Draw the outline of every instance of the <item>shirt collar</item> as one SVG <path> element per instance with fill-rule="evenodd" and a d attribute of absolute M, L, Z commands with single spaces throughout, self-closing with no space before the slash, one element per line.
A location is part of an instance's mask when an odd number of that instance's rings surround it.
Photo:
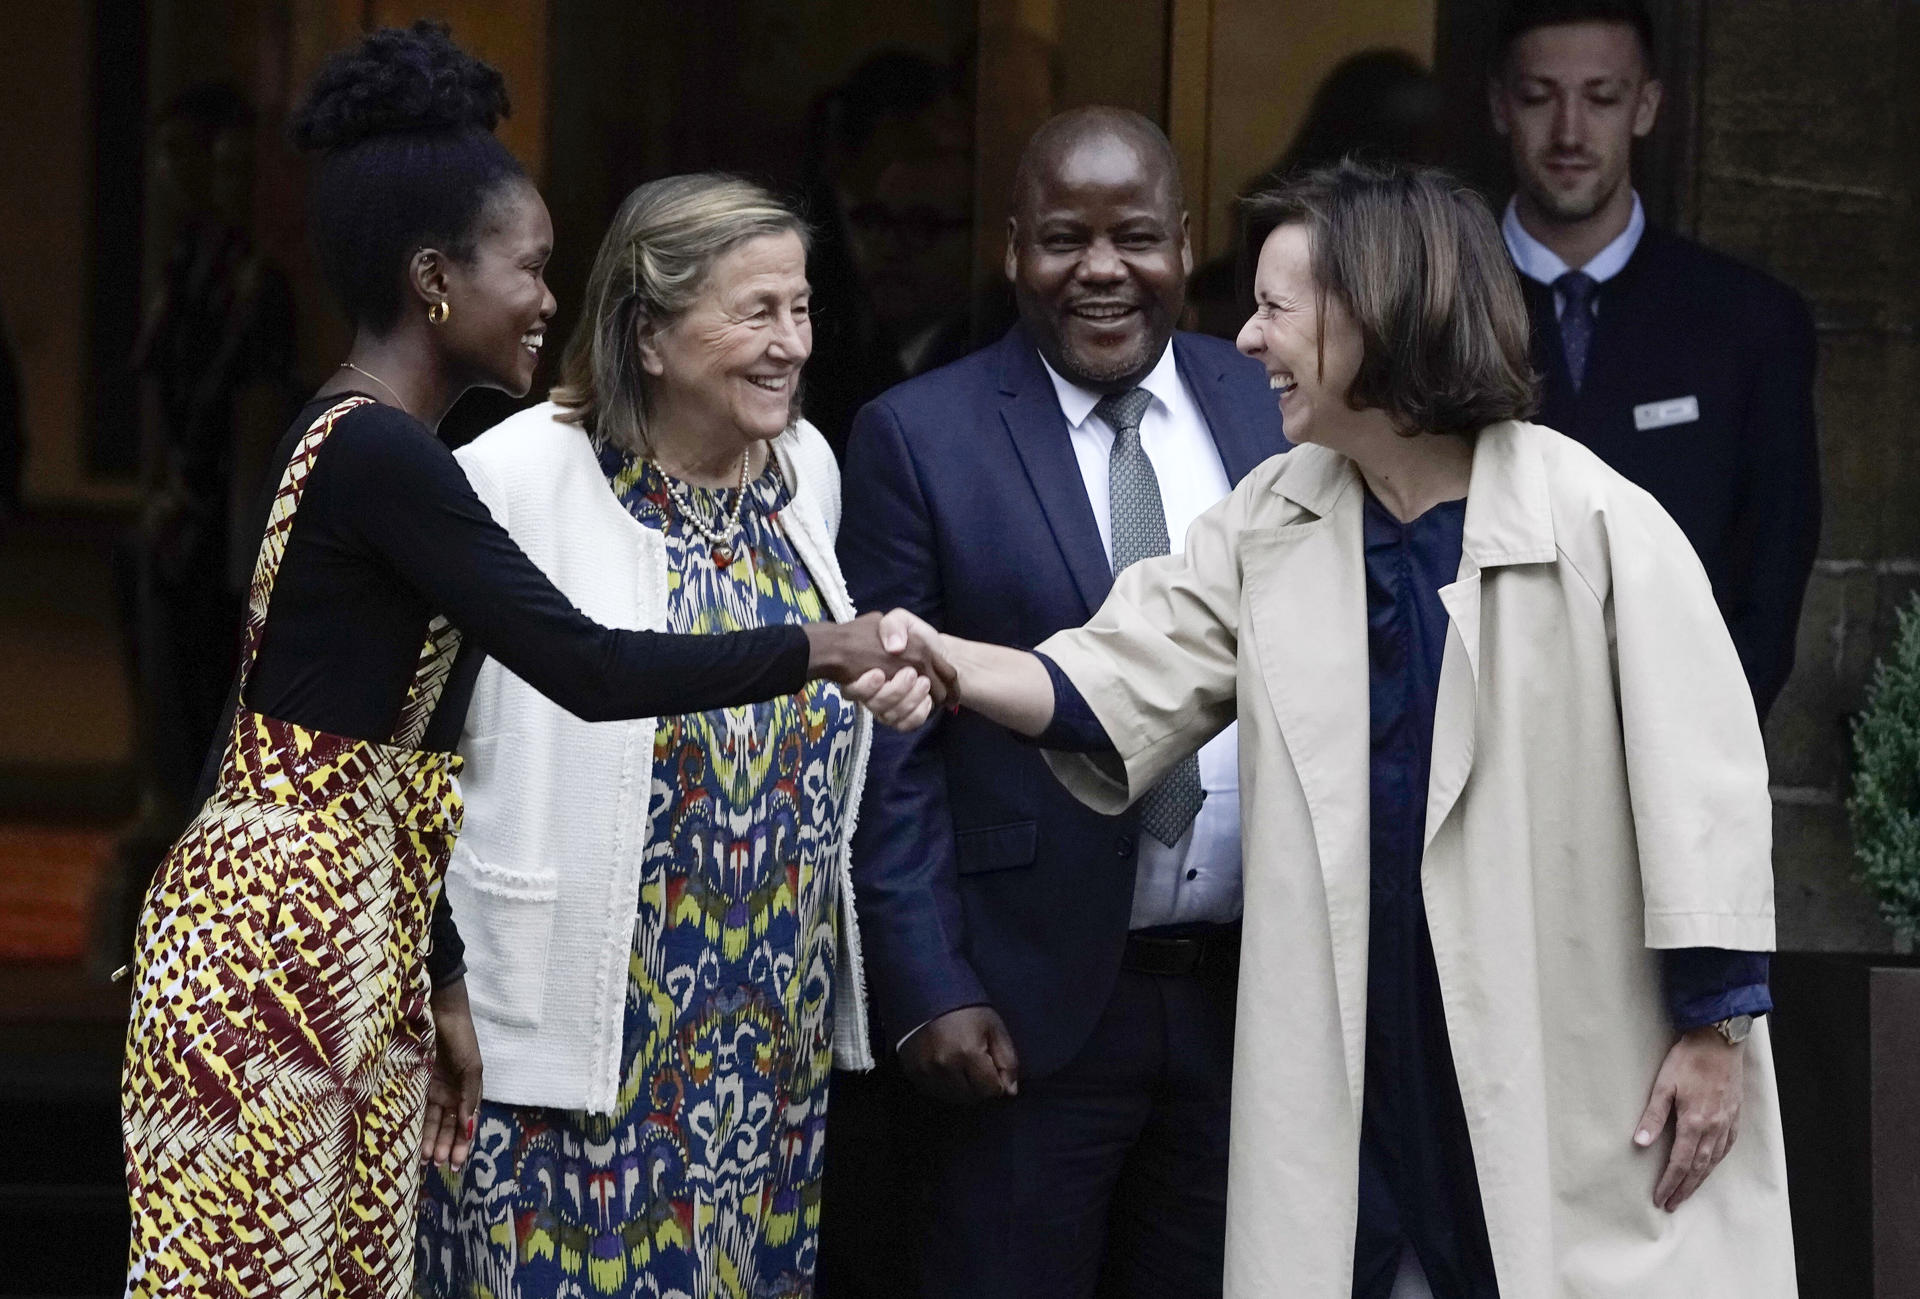
<path fill-rule="evenodd" d="M 1516 200 L 1510 199 L 1502 220 L 1502 234 L 1517 269 L 1528 278 L 1549 285 L 1571 269 L 1559 256 L 1525 230 L 1517 215 Z M 1629 222 L 1625 229 L 1604 247 L 1580 269 L 1597 282 L 1605 282 L 1619 273 L 1631 258 L 1646 228 L 1643 205 L 1636 190 Z"/>
<path fill-rule="evenodd" d="M 1077 429 L 1090 418 L 1102 395 L 1072 382 L 1060 375 L 1042 355 L 1041 360 L 1052 383 L 1061 408 L 1071 428 Z M 1155 366 L 1138 385 L 1159 403 L 1163 410 L 1171 410 L 1180 380 L 1171 340 L 1169 340 Z"/>

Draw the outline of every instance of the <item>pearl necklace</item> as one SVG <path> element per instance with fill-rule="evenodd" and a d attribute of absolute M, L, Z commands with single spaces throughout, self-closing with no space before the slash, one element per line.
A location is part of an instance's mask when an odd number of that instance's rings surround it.
<path fill-rule="evenodd" d="M 710 525 L 695 508 L 691 497 L 683 495 L 679 481 L 662 466 L 662 475 L 669 495 L 680 512 L 708 544 L 714 562 L 721 568 L 728 568 L 736 557 L 729 539 L 735 532 L 745 533 L 743 520 L 748 488 L 751 452 L 751 448 L 743 452 L 738 483 L 738 500 L 730 516 L 716 505 L 714 523 Z"/>

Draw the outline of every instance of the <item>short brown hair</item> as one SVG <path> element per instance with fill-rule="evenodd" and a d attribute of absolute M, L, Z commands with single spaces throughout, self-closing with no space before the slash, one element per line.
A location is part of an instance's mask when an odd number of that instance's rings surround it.
<path fill-rule="evenodd" d="M 1365 165 L 1348 160 L 1247 198 L 1244 207 L 1247 265 L 1254 266 L 1269 234 L 1282 226 L 1302 225 L 1307 231 L 1322 320 L 1328 296 L 1337 299 L 1354 318 L 1363 339 L 1363 356 L 1347 398 L 1352 407 L 1384 409 L 1402 431 L 1471 434 L 1501 420 L 1529 418 L 1538 408 L 1538 385 L 1530 364 L 1528 316 L 1514 268 L 1490 211 L 1478 195 L 1444 171 L 1400 165 Z"/>
<path fill-rule="evenodd" d="M 643 456 L 652 453 L 648 432 L 648 379 L 640 363 L 637 344 L 641 328 L 666 326 L 696 302 L 714 264 L 725 254 L 759 236 L 793 233 L 810 249 L 811 235 L 805 220 L 768 190 L 747 180 L 718 172 L 669 176 L 639 186 L 625 200 L 605 233 L 588 280 L 583 313 L 566 347 L 561 382 L 551 390 L 561 421 L 582 424 L 593 439 Z"/>

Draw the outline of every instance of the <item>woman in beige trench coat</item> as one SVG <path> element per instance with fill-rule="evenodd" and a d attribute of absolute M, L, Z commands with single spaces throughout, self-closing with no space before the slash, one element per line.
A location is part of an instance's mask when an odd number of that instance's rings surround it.
<path fill-rule="evenodd" d="M 1480 201 L 1436 174 L 1343 168 L 1266 199 L 1255 312 L 1239 341 L 1271 374 L 1296 450 L 1266 463 L 1191 528 L 1182 553 L 1129 568 L 1089 626 L 1050 637 L 1034 655 L 939 637 L 967 705 L 1047 744 L 1060 730 L 1055 699 L 1090 710 L 1111 747 L 1104 753 L 1050 753 L 1055 773 L 1089 805 L 1116 814 L 1236 716 L 1240 723 L 1246 870 L 1225 1293 L 1238 1299 L 1345 1299 L 1352 1292 L 1367 1029 L 1369 904 L 1369 630 L 1362 512 L 1376 502 L 1405 523 L 1464 496 L 1457 578 L 1437 591 L 1446 616 L 1418 876 L 1497 1291 L 1508 1299 L 1702 1299 L 1796 1294 L 1778 1104 L 1764 1020 L 1741 1043 L 1732 1024 L 1675 1035 L 1662 1000 L 1661 949 L 1771 950 L 1774 941 L 1768 777 L 1755 712 L 1733 647 L 1692 549 L 1654 500 L 1558 433 L 1497 414 L 1529 409 L 1523 308 L 1491 218 Z"/>

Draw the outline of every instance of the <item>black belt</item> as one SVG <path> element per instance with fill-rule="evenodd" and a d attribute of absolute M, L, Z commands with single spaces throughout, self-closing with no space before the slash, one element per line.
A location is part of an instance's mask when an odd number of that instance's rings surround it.
<path fill-rule="evenodd" d="M 1129 933 L 1123 952 L 1122 968 L 1134 972 L 1165 976 L 1237 977 L 1241 942 L 1241 926 L 1236 924 L 1195 928 L 1192 933 L 1160 933 L 1137 931 Z"/>

